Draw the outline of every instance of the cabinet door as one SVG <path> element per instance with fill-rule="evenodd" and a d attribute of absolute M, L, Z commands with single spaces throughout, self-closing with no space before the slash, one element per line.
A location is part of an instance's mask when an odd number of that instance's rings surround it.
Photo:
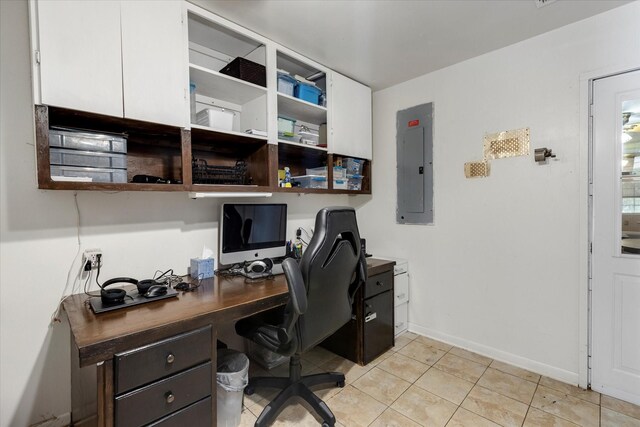
<path fill-rule="evenodd" d="M 120 3 L 111 1 L 38 1 L 37 8 L 38 49 L 40 53 L 40 99 L 35 102 L 44 104 L 121 117 L 123 112 L 120 22 Z"/>
<path fill-rule="evenodd" d="M 124 100 L 124 117 L 182 127 L 186 125 L 186 101 L 187 91 L 186 60 L 186 42 L 184 38 L 182 18 L 182 3 L 178 1 L 122 1 L 122 48 Z"/>
<path fill-rule="evenodd" d="M 364 336 L 363 363 L 367 364 L 383 353 L 394 345 L 394 326 L 393 317 L 394 313 L 393 300 L 393 292 L 390 290 L 364 301 Z"/>
<path fill-rule="evenodd" d="M 329 152 L 367 159 L 372 159 L 372 142 L 371 93 L 370 88 L 332 71 L 332 81 L 329 101 L 331 106 L 331 127 L 332 131 L 329 148 Z"/>

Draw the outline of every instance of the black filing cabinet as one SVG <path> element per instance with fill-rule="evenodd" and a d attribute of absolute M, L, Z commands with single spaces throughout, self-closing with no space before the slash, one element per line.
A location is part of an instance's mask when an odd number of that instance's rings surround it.
<path fill-rule="evenodd" d="M 212 426 L 212 404 L 211 393 L 215 368 L 211 362 L 211 327 L 207 327 L 185 333 L 145 346 L 115 355 L 114 362 L 114 385 L 115 389 L 114 416 L 115 427 L 149 425 L 166 427 L 175 426 Z"/>
<path fill-rule="evenodd" d="M 335 353 L 364 366 L 389 349 L 394 346 L 394 282 L 393 267 L 396 262 L 377 259 L 368 259 L 367 268 L 368 278 L 366 282 L 358 291 L 354 300 L 352 320 L 324 341 L 321 345 Z"/>

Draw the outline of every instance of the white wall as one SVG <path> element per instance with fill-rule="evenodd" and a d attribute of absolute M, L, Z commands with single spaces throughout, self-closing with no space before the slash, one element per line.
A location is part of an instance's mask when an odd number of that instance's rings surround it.
<path fill-rule="evenodd" d="M 581 176 L 586 176 L 580 122 L 580 81 L 582 75 L 604 68 L 628 69 L 630 64 L 640 67 L 640 2 L 634 3 L 375 93 L 373 113 L 374 156 L 373 199 L 359 210 L 361 233 L 368 238 L 369 252 L 408 258 L 411 274 L 409 318 L 410 329 L 573 383 L 578 383 L 581 284 L 587 272 L 581 269 L 580 218 L 587 214 L 580 209 L 587 204 L 580 198 Z M 434 102 L 434 150 L 435 226 L 395 225 L 396 173 L 396 111 L 427 102 Z M 464 179 L 463 163 L 482 159 L 482 145 L 484 133 L 531 127 L 531 148 L 549 147 L 557 154 L 558 159 L 540 167 L 531 156 L 492 161 L 490 178 Z"/>
<path fill-rule="evenodd" d="M 77 252 L 77 219 L 73 192 L 37 190 L 35 171 L 34 125 L 29 58 L 28 12 L 26 1 L 0 1 L 1 38 L 0 174 L 0 403 L 0 426 L 22 426 L 53 419 L 48 425 L 66 425 L 70 408 L 70 357 L 68 323 L 50 324 L 50 319 L 64 290 L 67 274 Z M 156 270 L 172 268 L 179 274 L 185 274 L 189 259 L 200 254 L 204 244 L 217 251 L 217 230 L 220 202 L 209 200 L 189 200 L 186 193 L 138 193 L 78 192 L 77 197 L 81 215 L 80 236 L 82 248 L 101 248 L 104 254 L 104 266 L 100 278 L 120 276 L 151 277 Z M 293 237 L 296 227 L 312 228 L 316 212 L 323 206 L 347 204 L 364 197 L 279 195 L 268 201 L 289 203 L 289 235 Z"/>

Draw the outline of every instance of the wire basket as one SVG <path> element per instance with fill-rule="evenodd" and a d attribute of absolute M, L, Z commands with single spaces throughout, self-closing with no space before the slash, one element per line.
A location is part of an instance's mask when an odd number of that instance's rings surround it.
<path fill-rule="evenodd" d="M 215 184 L 238 185 L 243 185 L 247 183 L 246 180 L 247 166 L 245 162 L 241 160 L 236 161 L 235 166 L 220 166 L 208 165 L 205 159 L 192 159 L 192 167 L 193 183 L 198 184 Z"/>

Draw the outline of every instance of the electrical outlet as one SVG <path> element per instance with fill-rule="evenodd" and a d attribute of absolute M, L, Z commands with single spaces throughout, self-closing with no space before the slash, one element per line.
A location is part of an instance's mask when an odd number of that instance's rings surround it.
<path fill-rule="evenodd" d="M 83 265 L 86 271 L 92 270 L 98 268 L 100 265 L 100 260 L 102 256 L 102 252 L 101 249 L 88 249 L 83 252 L 83 261 L 82 265 Z M 91 269 L 87 270 L 87 264 L 90 263 L 90 268 Z"/>

